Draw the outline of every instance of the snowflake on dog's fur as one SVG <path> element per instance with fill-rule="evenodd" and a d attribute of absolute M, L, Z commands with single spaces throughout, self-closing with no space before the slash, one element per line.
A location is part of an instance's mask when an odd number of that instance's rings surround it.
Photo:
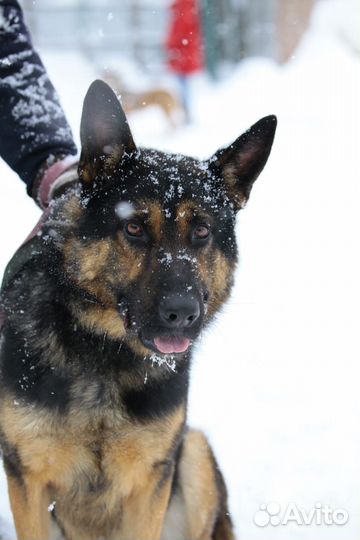
<path fill-rule="evenodd" d="M 155 353 L 153 353 L 149 358 L 152 364 L 152 366 L 157 365 L 160 367 L 164 366 L 165 367 L 170 368 L 168 369 L 176 373 L 176 360 L 174 356 L 172 355 L 168 355 L 160 356 Z"/>
<path fill-rule="evenodd" d="M 129 219 L 133 214 L 135 210 L 133 205 L 130 202 L 126 201 L 122 201 L 117 204 L 115 208 L 115 212 L 117 216 L 121 219 Z"/>

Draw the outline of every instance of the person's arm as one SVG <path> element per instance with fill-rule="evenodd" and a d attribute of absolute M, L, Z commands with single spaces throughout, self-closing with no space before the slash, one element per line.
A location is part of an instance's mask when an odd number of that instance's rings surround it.
<path fill-rule="evenodd" d="M 16 0 L 0 0 L 0 155 L 26 184 L 28 193 L 45 207 L 48 201 L 37 195 L 44 174 L 48 176 L 48 184 L 52 182 L 69 167 L 69 158 L 62 160 L 68 156 L 75 155 L 77 151 L 71 132 L 55 90 L 38 55 L 33 47 L 29 33 L 24 22 L 21 8 Z M 50 186 L 44 188 L 44 182 L 42 187 L 48 199 Z"/>

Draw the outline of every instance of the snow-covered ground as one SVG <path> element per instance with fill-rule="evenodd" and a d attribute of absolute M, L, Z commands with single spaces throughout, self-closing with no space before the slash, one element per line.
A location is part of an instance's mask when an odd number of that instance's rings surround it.
<path fill-rule="evenodd" d="M 278 116 L 279 128 L 271 157 L 253 192 L 247 208 L 239 218 L 238 227 L 241 257 L 235 288 L 229 304 L 199 345 L 193 370 L 189 416 L 191 424 L 204 429 L 211 440 L 229 486 L 231 508 L 239 538 L 245 540 L 360 540 L 360 404 L 359 391 L 360 369 L 360 181 L 359 172 L 360 114 L 360 61 L 336 27 L 331 6 L 340 3 L 329 0 L 319 4 L 311 28 L 292 62 L 281 68 L 267 60 L 255 59 L 244 62 L 222 82 L 213 86 L 203 78 L 194 82 L 194 125 L 171 134 L 160 112 L 155 109 L 133 115 L 130 120 L 138 144 L 206 157 L 221 145 L 227 144 L 261 116 L 274 113 Z M 38 211 L 25 194 L 22 184 L 4 164 L 0 162 L 0 217 L 2 236 L 0 259 L 1 269 L 37 219 Z M 83 96 L 95 74 L 79 55 L 41 51 L 73 128 L 77 135 Z M 0 536 L 14 538 L 4 475 L 0 471 Z M 317 510 L 311 525 L 294 523 L 277 524 L 290 502 L 307 511 Z M 281 510 L 266 527 L 258 527 L 252 519 L 261 506 L 270 502 L 280 503 Z M 349 517 L 345 524 L 326 524 L 324 514 L 320 514 L 325 505 L 346 511 Z M 259 523 L 269 515 L 263 512 L 255 517 Z M 341 521 L 341 514 L 335 514 L 335 521 Z M 278 511 L 275 504 L 269 510 Z"/>

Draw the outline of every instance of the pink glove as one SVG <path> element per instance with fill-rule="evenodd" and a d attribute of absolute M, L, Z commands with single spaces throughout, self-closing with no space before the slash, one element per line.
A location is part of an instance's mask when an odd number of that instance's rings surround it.
<path fill-rule="evenodd" d="M 33 197 L 37 203 L 42 208 L 43 213 L 34 228 L 27 237 L 24 242 L 25 244 L 40 232 L 42 227 L 50 212 L 51 207 L 50 203 L 53 198 L 61 194 L 67 185 L 76 182 L 78 178 L 77 166 L 78 162 L 78 158 L 74 156 L 69 155 L 46 168 L 41 172 L 35 182 L 33 193 Z"/>
<path fill-rule="evenodd" d="M 41 208 L 45 210 L 58 191 L 61 191 L 64 186 L 77 180 L 78 177 L 77 170 L 78 157 L 69 155 L 61 160 L 55 162 L 49 167 L 45 169 L 43 174 L 36 182 L 34 198 Z"/>

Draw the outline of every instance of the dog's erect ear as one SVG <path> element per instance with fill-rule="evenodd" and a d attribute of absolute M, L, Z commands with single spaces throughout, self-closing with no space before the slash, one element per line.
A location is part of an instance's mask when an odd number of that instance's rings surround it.
<path fill-rule="evenodd" d="M 268 116 L 261 119 L 248 130 L 239 137 L 236 141 L 226 148 L 219 150 L 210 160 L 210 167 L 217 169 L 221 173 L 229 195 L 233 201 L 237 210 L 244 206 L 249 197 L 252 186 L 264 167 L 269 156 L 274 138 L 277 122 L 276 116 Z"/>
<path fill-rule="evenodd" d="M 81 143 L 82 147 L 79 166 L 79 176 L 84 185 L 90 185 L 99 171 L 103 167 L 106 160 L 120 160 L 124 155 L 133 153 L 136 149 L 126 117 L 118 99 L 109 86 L 101 80 L 96 80 L 90 86 L 84 100 L 80 131 Z"/>

